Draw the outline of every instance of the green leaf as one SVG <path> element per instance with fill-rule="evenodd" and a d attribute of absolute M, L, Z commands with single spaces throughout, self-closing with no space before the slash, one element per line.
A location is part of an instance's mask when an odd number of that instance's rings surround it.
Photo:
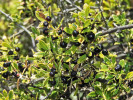
<path fill-rule="evenodd" d="M 63 16 L 62 20 L 61 20 L 59 25 L 58 26 L 59 29 L 62 24 L 64 19 L 64 18 Z"/>
<path fill-rule="evenodd" d="M 49 70 L 49 68 L 45 65 L 43 63 L 39 63 L 38 65 L 41 69 L 42 68 L 46 70 Z"/>
<path fill-rule="evenodd" d="M 34 34 L 40 35 L 40 33 L 38 29 L 32 26 L 31 29 Z"/>
<path fill-rule="evenodd" d="M 46 53 L 44 52 L 37 52 L 32 56 L 39 58 L 40 58 L 46 55 Z"/>
<path fill-rule="evenodd" d="M 79 88 L 78 90 L 78 87 L 76 87 L 76 92 L 75 90 L 74 96 L 76 96 L 78 92 Z"/>
<path fill-rule="evenodd" d="M 40 40 L 38 44 L 37 45 L 38 49 L 42 51 L 44 51 L 48 50 L 48 48 L 46 44 L 43 40 Z"/>
<path fill-rule="evenodd" d="M 89 97 L 96 97 L 96 93 L 97 92 L 93 91 L 91 92 L 86 96 Z"/>
<path fill-rule="evenodd" d="M 72 30 L 70 28 L 66 27 L 65 26 L 64 30 L 66 33 L 71 34 L 72 34 Z"/>
<path fill-rule="evenodd" d="M 86 20 L 83 25 L 84 28 L 88 27 L 90 24 L 91 23 L 90 20 Z"/>
<path fill-rule="evenodd" d="M 3 96 L 0 92 L 0 98 L 4 97 Z"/>
<path fill-rule="evenodd" d="M 112 57 L 112 63 L 115 64 L 116 62 L 116 57 Z"/>
<path fill-rule="evenodd" d="M 85 3 L 83 7 L 83 8 L 85 12 L 85 17 L 87 17 L 89 13 L 90 8 L 88 4 Z"/>
<path fill-rule="evenodd" d="M 13 90 L 10 90 L 9 93 L 9 100 L 12 100 L 13 98 Z"/>
<path fill-rule="evenodd" d="M 71 57 L 68 56 L 64 58 L 63 61 L 66 62 L 70 62 L 71 58 Z"/>
<path fill-rule="evenodd" d="M 44 39 L 44 35 L 40 35 L 36 37 L 36 40 L 40 40 Z"/>
<path fill-rule="evenodd" d="M 126 77 L 126 79 L 129 79 L 133 77 L 133 71 L 131 72 L 129 72 Z"/>
<path fill-rule="evenodd" d="M 41 21 L 45 21 L 45 19 L 41 17 L 40 17 L 39 13 L 41 12 L 39 11 L 35 11 L 36 17 Z"/>
<path fill-rule="evenodd" d="M 88 83 L 89 81 L 89 79 L 85 79 L 84 82 L 84 83 Z"/>
<path fill-rule="evenodd" d="M 3 92 L 3 96 L 6 97 L 7 97 L 7 92 L 4 88 Z"/>
<path fill-rule="evenodd" d="M 96 94 L 101 95 L 102 97 L 102 92 L 100 88 L 97 86 L 93 87 L 95 88 Z"/>
<path fill-rule="evenodd" d="M 124 67 L 126 63 L 127 62 L 123 59 L 121 59 L 119 63 L 122 67 Z"/>
<path fill-rule="evenodd" d="M 9 48 L 11 48 L 11 47 L 8 43 L 4 42 L 3 41 L 2 46 Z"/>
<path fill-rule="evenodd" d="M 86 54 L 84 55 L 82 55 L 78 60 L 78 64 L 79 64 L 85 61 L 87 57 L 86 58 Z"/>

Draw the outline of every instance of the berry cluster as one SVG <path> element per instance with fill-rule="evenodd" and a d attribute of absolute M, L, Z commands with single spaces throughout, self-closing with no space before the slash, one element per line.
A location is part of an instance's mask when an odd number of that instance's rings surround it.
<path fill-rule="evenodd" d="M 44 26 L 43 30 L 43 34 L 47 36 L 49 32 L 49 31 L 48 27 L 49 23 L 47 23 L 51 21 L 51 17 L 49 16 L 47 16 L 46 19 L 48 21 L 44 21 L 43 26 Z"/>

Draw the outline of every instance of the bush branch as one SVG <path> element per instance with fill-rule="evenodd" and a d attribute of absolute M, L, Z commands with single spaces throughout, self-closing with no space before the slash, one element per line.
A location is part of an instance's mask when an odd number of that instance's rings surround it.
<path fill-rule="evenodd" d="M 129 29 L 133 28 L 133 24 L 131 24 L 129 25 L 120 26 L 110 29 L 106 30 L 108 31 L 104 31 L 99 35 L 101 36 L 115 32 L 119 30 Z M 98 35 L 100 33 L 99 31 Z"/>

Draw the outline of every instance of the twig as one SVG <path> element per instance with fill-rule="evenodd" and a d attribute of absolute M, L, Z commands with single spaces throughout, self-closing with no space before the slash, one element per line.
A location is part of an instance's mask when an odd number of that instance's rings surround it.
<path fill-rule="evenodd" d="M 73 6 L 74 6 L 81 11 L 82 9 L 82 8 L 73 4 L 70 0 L 66 0 L 66 2 L 72 5 Z"/>
<path fill-rule="evenodd" d="M 53 86 L 50 91 L 47 95 L 47 96 L 44 97 L 43 100 L 47 99 L 51 94 L 54 89 Z"/>
<path fill-rule="evenodd" d="M 101 36 L 115 32 L 118 30 L 130 29 L 133 28 L 133 24 L 131 24 L 129 25 L 120 26 L 110 29 L 106 30 L 108 31 L 104 31 L 99 35 Z M 97 33 L 95 34 L 97 34 L 101 33 L 99 32 Z"/>
<path fill-rule="evenodd" d="M 109 29 L 108 25 L 103 15 L 102 10 L 100 7 L 98 0 L 96 2 L 98 6 L 98 8 L 101 14 L 102 18 L 102 19 L 104 22 L 107 29 Z"/>
<path fill-rule="evenodd" d="M 119 55 L 117 55 L 117 58 L 119 58 L 127 56 L 127 54 L 123 53 Z"/>
<path fill-rule="evenodd" d="M 12 38 L 24 32 L 26 30 L 20 30 L 18 33 L 14 34 L 11 36 L 9 37 Z M 33 24 L 29 25 L 27 28 L 26 26 L 27 29 L 31 27 Z"/>
<path fill-rule="evenodd" d="M 19 88 L 21 88 L 31 85 L 29 84 L 33 84 L 41 81 L 44 80 L 44 77 L 43 77 L 36 79 L 32 81 L 27 84 L 21 83 L 19 84 Z M 11 90 L 17 87 L 16 85 L 13 85 L 9 87 L 9 90 Z"/>
<path fill-rule="evenodd" d="M 26 30 L 28 29 L 23 26 L 17 23 L 16 23 L 18 26 L 24 30 L 31 36 L 33 48 L 35 48 L 35 40 L 32 38 L 31 33 L 29 30 Z M 0 11 L 2 14 L 3 14 L 12 21 L 13 21 L 13 18 L 1 10 Z"/>
<path fill-rule="evenodd" d="M 103 15 L 103 12 L 101 8 L 99 7 L 101 6 L 98 1 L 98 0 L 96 2 L 98 6 L 98 8 L 101 14 L 102 18 L 102 19 L 104 22 L 107 29 L 109 29 L 108 25 Z M 109 32 L 109 36 L 113 41 L 114 44 L 115 42 L 115 41 L 111 34 Z"/>

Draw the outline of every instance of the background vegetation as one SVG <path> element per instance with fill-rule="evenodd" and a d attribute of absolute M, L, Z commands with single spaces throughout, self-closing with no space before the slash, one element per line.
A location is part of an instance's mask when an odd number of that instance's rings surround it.
<path fill-rule="evenodd" d="M 132 93 L 133 83 L 132 79 L 133 69 L 133 26 L 132 22 L 133 16 L 132 1 L 126 0 L 1 0 L 0 3 L 0 67 L 0 100 L 21 100 L 43 100 L 47 99 L 62 100 L 124 100 L 132 99 Z"/>

